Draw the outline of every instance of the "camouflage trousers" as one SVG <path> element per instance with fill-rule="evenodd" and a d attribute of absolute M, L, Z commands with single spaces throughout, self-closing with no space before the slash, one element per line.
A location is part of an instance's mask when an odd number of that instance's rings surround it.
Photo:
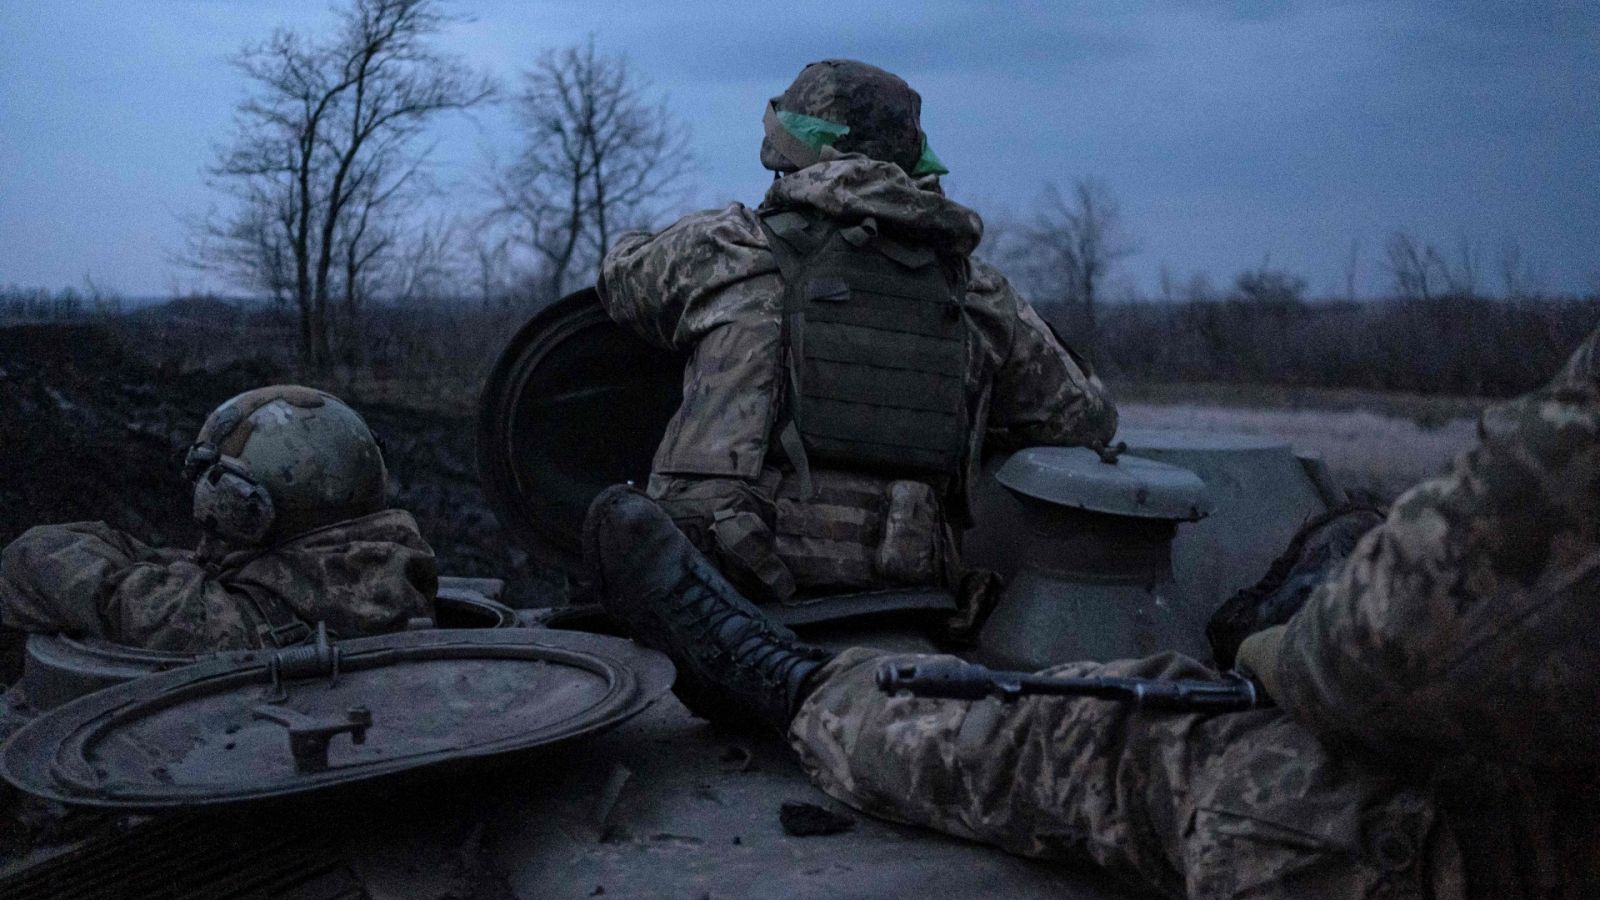
<path fill-rule="evenodd" d="M 810 776 L 825 792 L 867 813 L 984 842 L 1024 856 L 1089 862 L 1171 897 L 1454 897 L 1463 893 L 1456 844 L 1438 818 L 1431 794 L 1364 760 L 1328 752 L 1313 735 L 1275 710 L 1212 716 L 1142 712 L 1108 701 L 1051 697 L 1026 698 L 1008 706 L 992 700 L 971 703 L 884 696 L 873 684 L 874 671 L 889 656 L 855 648 L 831 661 L 791 727 L 790 738 Z M 1210 672 L 1184 657 L 1168 654 L 1142 660 L 1064 665 L 1050 673 L 1205 678 Z"/>

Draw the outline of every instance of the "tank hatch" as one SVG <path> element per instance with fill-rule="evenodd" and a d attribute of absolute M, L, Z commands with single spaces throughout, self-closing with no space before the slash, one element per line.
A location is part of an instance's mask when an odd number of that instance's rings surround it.
<path fill-rule="evenodd" d="M 21 681 L 31 708 L 49 710 L 97 690 L 157 672 L 179 668 L 211 656 L 216 652 L 193 654 L 149 650 L 100 640 L 59 635 L 34 634 L 27 637 Z M 517 613 L 497 600 L 505 585 L 501 579 L 440 576 L 432 623 L 424 619 L 414 625 L 444 629 L 511 628 L 520 625 Z"/>
<path fill-rule="evenodd" d="M 489 375 L 479 402 L 478 463 L 483 489 L 501 524 L 539 561 L 576 572 L 581 565 L 579 533 L 590 502 L 604 487 L 628 481 L 644 484 L 656 447 L 680 403 L 685 356 L 652 346 L 608 318 L 593 288 L 571 294 L 534 315 L 509 342 Z"/>
<path fill-rule="evenodd" d="M 415 631 L 330 643 L 323 634 L 317 643 L 282 650 L 233 652 L 99 691 L 57 708 L 23 727 L 0 752 L 0 775 L 26 793 L 79 805 L 133 809 L 205 805 L 290 795 L 432 766 L 552 745 L 617 725 L 647 707 L 670 687 L 674 670 L 665 657 L 621 639 L 542 628 Z"/>
<path fill-rule="evenodd" d="M 1209 513 L 1209 506 L 1204 483 L 1195 473 L 1175 466 L 1112 451 L 1100 452 L 1086 448 L 1040 447 L 1022 450 L 1009 458 L 995 476 L 1007 488 L 1023 496 L 1053 504 L 1111 515 L 1180 521 L 1197 521 Z"/>

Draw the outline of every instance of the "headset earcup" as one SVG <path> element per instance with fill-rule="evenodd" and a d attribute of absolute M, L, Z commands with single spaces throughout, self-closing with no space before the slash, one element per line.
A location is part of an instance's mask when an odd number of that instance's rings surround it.
<path fill-rule="evenodd" d="M 204 530 L 230 543 L 242 545 L 256 545 L 262 543 L 271 531 L 275 517 L 275 509 L 270 494 L 238 467 L 223 462 L 208 468 L 195 482 L 193 511 L 195 520 Z"/>

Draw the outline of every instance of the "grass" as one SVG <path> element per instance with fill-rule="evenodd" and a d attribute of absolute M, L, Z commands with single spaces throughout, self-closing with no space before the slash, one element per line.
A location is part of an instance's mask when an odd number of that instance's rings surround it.
<path fill-rule="evenodd" d="M 1334 476 L 1348 490 L 1361 490 L 1388 501 L 1416 483 L 1442 473 L 1457 454 L 1471 446 L 1476 437 L 1476 417 L 1455 417 L 1443 422 L 1420 424 L 1413 415 L 1392 415 L 1386 409 L 1414 410 L 1403 402 L 1376 405 L 1380 408 L 1320 408 L 1306 405 L 1269 408 L 1260 397 L 1251 397 L 1249 406 L 1215 405 L 1215 397 L 1204 397 L 1202 402 L 1182 403 L 1169 396 L 1166 402 L 1120 402 L 1121 422 L 1125 426 L 1271 435 L 1285 440 L 1297 450 L 1317 454 L 1325 460 Z"/>
<path fill-rule="evenodd" d="M 1123 382 L 1109 385 L 1112 395 L 1121 404 L 1208 406 L 1247 409 L 1300 410 L 1350 413 L 1364 411 L 1391 418 L 1408 420 L 1425 429 L 1443 427 L 1460 420 L 1474 418 L 1495 401 L 1484 398 L 1429 395 L 1344 388 L 1296 387 L 1263 384 Z"/>

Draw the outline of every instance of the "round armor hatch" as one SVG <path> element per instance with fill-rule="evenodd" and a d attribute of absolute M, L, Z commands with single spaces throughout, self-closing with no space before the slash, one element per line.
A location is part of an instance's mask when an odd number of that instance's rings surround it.
<path fill-rule="evenodd" d="M 484 492 L 500 523 L 517 537 L 521 546 L 540 561 L 575 573 L 581 570 L 580 529 L 590 502 L 604 488 L 630 480 L 642 486 L 648 478 L 655 449 L 679 403 L 686 356 L 654 347 L 609 319 L 592 287 L 569 295 L 535 314 L 508 343 L 491 370 L 479 402 L 478 465 Z"/>
<path fill-rule="evenodd" d="M 1100 454 L 1087 448 L 1039 447 L 1022 450 L 1010 457 L 995 475 L 1000 484 L 1021 495 L 1056 505 L 1119 516 L 1184 521 L 1197 521 L 1209 513 L 1204 481 L 1190 470 L 1126 454 L 1110 457 L 1114 462 L 1103 460 Z"/>
<path fill-rule="evenodd" d="M 99 691 L 55 709 L 21 729 L 0 753 L 0 775 L 25 792 L 69 803 L 104 807 L 151 808 L 212 804 L 288 795 L 435 765 L 546 746 L 616 725 L 644 709 L 670 687 L 674 670 L 664 656 L 621 639 L 544 628 L 407 632 L 283 650 L 234 652 Z"/>

